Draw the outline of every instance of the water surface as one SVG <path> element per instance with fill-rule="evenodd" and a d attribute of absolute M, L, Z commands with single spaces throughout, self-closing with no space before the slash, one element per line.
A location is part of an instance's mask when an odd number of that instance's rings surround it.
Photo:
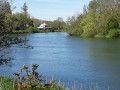
<path fill-rule="evenodd" d="M 40 74 L 42 74 L 44 78 L 46 77 L 50 78 L 53 77 L 57 80 L 61 80 L 62 83 L 67 87 L 75 87 L 76 90 L 81 88 L 79 87 L 81 87 L 85 89 L 97 87 L 101 90 L 107 90 L 108 88 L 111 90 L 120 90 L 120 43 L 120 39 L 115 39 L 95 38 L 82 38 L 78 37 L 70 36 L 66 33 L 38 33 L 34 34 L 26 34 L 22 36 L 26 36 L 29 40 L 29 42 L 27 42 L 35 48 L 33 49 L 19 48 L 14 46 L 10 48 L 11 52 L 9 55 L 14 57 L 14 60 L 12 61 L 12 65 L 11 67 L 4 65 L 0 66 L 0 75 L 6 75 L 13 76 L 12 74 L 19 71 L 23 64 L 30 65 L 34 63 L 35 64 L 39 64 L 38 72 L 39 70 Z"/>

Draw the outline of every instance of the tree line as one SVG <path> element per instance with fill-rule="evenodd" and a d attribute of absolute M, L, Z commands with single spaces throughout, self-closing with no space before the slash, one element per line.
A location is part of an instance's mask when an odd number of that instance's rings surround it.
<path fill-rule="evenodd" d="M 12 11 L 12 6 L 10 2 L 7 1 L 9 0 L 0 0 L 0 30 L 2 30 L 2 29 L 11 31 L 14 30 L 24 30 L 31 26 L 36 28 L 41 24 L 44 22 L 48 23 L 49 27 L 51 27 L 57 29 L 62 29 L 65 24 L 65 22 L 64 22 L 62 17 L 58 17 L 56 20 L 52 21 L 48 21 L 42 20 L 35 18 L 31 17 L 29 13 L 28 12 L 28 7 L 26 3 L 23 3 L 25 4 L 21 7 L 22 11 L 21 12 L 13 13 L 12 14 L 13 9 Z"/>
<path fill-rule="evenodd" d="M 63 29 L 66 24 L 66 23 L 63 19 L 62 17 L 58 17 L 56 20 L 52 21 L 41 20 L 36 18 L 32 18 L 34 27 L 37 28 L 39 26 L 41 26 L 39 25 L 43 23 L 43 22 L 47 23 L 49 27 L 53 28 L 55 31 L 56 29 L 59 30 Z"/>
<path fill-rule="evenodd" d="M 0 65 L 3 64 L 11 64 L 11 60 L 14 58 L 8 57 L 10 58 L 5 58 L 6 55 L 9 54 L 9 50 L 8 49 L 11 45 L 16 44 L 18 46 L 24 46 L 25 44 L 26 40 L 27 42 L 26 38 L 18 36 L 19 35 L 13 35 L 9 34 L 13 31 L 11 30 L 24 29 L 28 27 L 28 26 L 33 25 L 33 21 L 31 20 L 30 16 L 27 11 L 27 6 L 25 2 L 22 8 L 22 12 L 21 13 L 17 13 L 13 14 L 12 11 L 15 7 L 13 8 L 12 9 L 11 2 L 9 2 L 6 0 L 0 0 Z M 26 46 L 30 47 L 27 45 L 24 47 L 28 47 Z"/>
<path fill-rule="evenodd" d="M 33 22 L 28 12 L 27 13 L 28 7 L 25 2 L 22 8 L 21 6 L 22 10 L 22 12 L 18 12 L 13 14 L 12 12 L 12 8 L 11 3 L 6 0 L 1 0 L 0 3 L 0 30 L 9 30 L 7 31 L 18 30 L 23 29 L 23 30 L 30 26 L 33 26 Z"/>
<path fill-rule="evenodd" d="M 88 6 L 84 6 L 83 9 L 83 14 L 80 14 L 76 16 L 68 17 L 67 22 L 67 24 L 65 28 L 70 35 L 76 35 L 84 37 L 119 37 L 120 35 L 120 24 L 119 26 L 120 22 L 120 0 L 94 0 L 90 1 L 90 2 Z"/>
<path fill-rule="evenodd" d="M 59 18 L 53 21 L 46 21 L 38 19 L 31 17 L 29 13 L 28 12 L 28 7 L 26 3 L 25 2 L 21 8 L 21 12 L 19 12 L 13 13 L 13 10 L 17 7 L 13 7 L 12 4 L 12 0 L 11 1 L 11 2 L 7 0 L 0 0 L 0 65 L 4 63 L 8 63 L 7 62 L 11 61 L 12 58 L 11 57 L 6 59 L 5 56 L 5 55 L 9 53 L 8 48 L 13 44 L 15 44 L 19 46 L 23 46 L 28 47 L 29 49 L 29 45 L 26 45 L 27 44 L 25 42 L 27 41 L 26 38 L 19 36 L 17 34 L 13 36 L 13 35 L 9 34 L 12 33 L 14 31 L 22 31 L 20 30 L 24 31 L 29 29 L 33 29 L 36 30 L 36 29 L 40 24 L 44 22 L 48 23 L 49 27 L 51 27 L 57 29 L 62 29 L 65 24 L 65 21 L 64 23 L 63 18 L 59 17 Z"/>

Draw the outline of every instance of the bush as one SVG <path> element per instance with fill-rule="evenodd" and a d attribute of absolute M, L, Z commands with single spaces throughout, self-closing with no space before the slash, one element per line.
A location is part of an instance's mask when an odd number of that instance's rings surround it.
<path fill-rule="evenodd" d="M 102 30 L 96 35 L 94 36 L 97 37 L 105 37 L 108 33 L 108 31 L 106 30 Z"/>
<path fill-rule="evenodd" d="M 32 72 L 27 69 L 29 68 L 25 65 L 24 64 L 22 70 L 21 68 L 21 73 L 14 73 L 15 76 L 17 76 L 17 80 L 15 90 L 19 90 L 17 89 L 22 90 L 66 90 L 66 89 L 61 87 L 55 83 L 55 80 L 50 81 L 46 83 L 45 84 L 45 80 L 41 79 L 42 75 L 38 75 L 40 74 L 35 70 L 37 69 L 39 65 L 35 64 L 31 65 L 32 67 Z M 23 75 L 21 75 L 23 70 L 25 70 L 26 74 L 26 76 L 20 77 Z"/>
<path fill-rule="evenodd" d="M 113 38 L 117 37 L 120 37 L 120 30 L 118 29 L 114 29 L 110 30 L 107 36 L 108 37 L 115 37 Z"/>
<path fill-rule="evenodd" d="M 39 30 L 34 27 L 30 26 L 27 30 L 32 33 L 34 33 L 39 32 L 37 31 Z"/>

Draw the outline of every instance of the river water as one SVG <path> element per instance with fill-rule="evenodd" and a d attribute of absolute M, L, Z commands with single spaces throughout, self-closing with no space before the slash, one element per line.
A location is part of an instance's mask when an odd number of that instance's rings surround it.
<path fill-rule="evenodd" d="M 53 78 L 58 81 L 60 80 L 62 85 L 63 83 L 65 86 L 66 87 L 73 88 L 73 90 L 80 90 L 81 87 L 84 90 L 92 89 L 93 90 L 94 88 L 97 90 L 120 90 L 120 39 L 115 39 L 95 38 L 83 38 L 72 36 L 70 36 L 66 33 L 37 33 L 33 34 L 24 34 L 23 37 L 25 36 L 27 37 L 29 41 L 28 43 L 34 47 L 33 49 L 19 48 L 14 46 L 10 48 L 11 53 L 7 55 L 9 56 L 9 55 L 15 58 L 12 61 L 12 65 L 8 66 L 9 65 L 1 65 L 0 68 L 0 75 L 6 76 L 13 76 L 12 74 L 19 71 L 23 64 L 25 64 L 29 66 L 32 64 L 39 64 L 38 72 L 43 75 L 43 79 L 44 78 L 48 77 L 49 80 L 51 77 L 55 77 Z"/>

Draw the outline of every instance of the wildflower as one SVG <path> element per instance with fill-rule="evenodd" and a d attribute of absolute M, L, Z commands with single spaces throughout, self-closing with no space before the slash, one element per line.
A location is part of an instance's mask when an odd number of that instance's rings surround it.
<path fill-rule="evenodd" d="M 23 68 L 24 69 L 28 69 L 28 68 L 24 63 Z"/>

